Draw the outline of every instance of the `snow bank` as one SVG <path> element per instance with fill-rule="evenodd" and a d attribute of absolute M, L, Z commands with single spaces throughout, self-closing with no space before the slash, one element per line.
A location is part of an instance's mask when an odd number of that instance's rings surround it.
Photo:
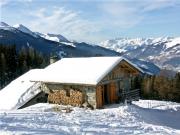
<path fill-rule="evenodd" d="M 170 110 L 170 109 L 175 111 L 180 110 L 180 104 L 175 102 L 160 101 L 156 100 L 141 100 L 137 101 L 133 101 L 133 105 L 134 104 L 140 107 L 145 108 L 153 109 L 164 110 Z"/>
<path fill-rule="evenodd" d="M 36 70 L 31 70 L 13 81 L 3 89 L 0 92 L 0 110 L 3 110 L 16 109 L 23 105 L 40 92 L 40 90 L 32 86 L 36 84 L 34 82 L 30 82 L 30 78 L 35 77 L 40 70 L 41 69 L 34 69 Z M 39 86 L 37 85 L 36 85 L 37 87 Z"/>

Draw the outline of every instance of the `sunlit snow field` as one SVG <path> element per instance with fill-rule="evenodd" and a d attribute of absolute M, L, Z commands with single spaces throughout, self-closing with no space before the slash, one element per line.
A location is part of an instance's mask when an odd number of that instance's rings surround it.
<path fill-rule="evenodd" d="M 19 135 L 34 134 L 39 135 L 41 134 L 46 135 L 53 134 L 57 135 L 76 134 L 90 134 L 99 134 L 116 135 L 120 134 L 124 135 L 129 134 L 149 134 L 180 135 L 180 104 L 171 102 L 159 101 L 145 100 L 135 101 L 132 105 L 127 105 L 117 104 L 105 107 L 105 109 L 89 110 L 89 109 L 74 107 L 71 112 L 66 113 L 65 109 L 64 111 L 60 109 L 65 107 L 51 104 L 37 104 L 33 106 L 23 109 L 19 110 L 5 111 L 0 110 L 0 135 L 8 134 Z"/>

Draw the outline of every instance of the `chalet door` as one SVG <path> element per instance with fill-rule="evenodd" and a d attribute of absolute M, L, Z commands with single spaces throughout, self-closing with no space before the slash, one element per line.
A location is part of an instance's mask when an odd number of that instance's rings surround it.
<path fill-rule="evenodd" d="M 117 82 L 117 90 L 118 102 L 122 101 L 123 100 L 124 86 L 124 81 L 120 80 Z"/>
<path fill-rule="evenodd" d="M 110 103 L 116 103 L 118 100 L 118 95 L 116 82 L 111 82 L 109 85 L 109 93 Z"/>
<path fill-rule="evenodd" d="M 109 98 L 108 85 L 104 85 L 104 95 L 103 93 L 104 97 L 104 105 L 110 104 L 109 103 Z"/>

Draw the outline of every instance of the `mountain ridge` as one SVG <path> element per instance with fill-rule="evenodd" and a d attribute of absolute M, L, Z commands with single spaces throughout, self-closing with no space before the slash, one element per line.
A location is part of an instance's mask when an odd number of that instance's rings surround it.
<path fill-rule="evenodd" d="M 170 69 L 178 71 L 180 71 L 180 37 L 161 37 L 157 38 L 118 38 L 104 41 L 98 44 L 101 46 L 121 53 L 126 56 L 133 57 L 138 58 L 136 59 L 141 59 L 154 62 L 154 63 L 163 68 Z"/>
<path fill-rule="evenodd" d="M 17 25 L 16 28 L 9 25 L 3 22 L 1 22 L 0 25 L 0 43 L 5 44 L 16 44 L 19 50 L 22 46 L 25 47 L 25 48 L 30 46 L 34 48 L 43 53 L 49 54 L 53 52 L 54 53 L 62 52 L 62 51 L 66 52 L 66 57 L 70 57 L 91 56 L 95 56 L 106 55 L 110 56 L 119 55 L 119 53 L 115 51 L 110 50 L 99 46 L 94 46 L 87 44 L 83 42 L 81 43 L 76 42 L 72 42 L 68 41 L 64 36 L 64 41 L 56 42 L 58 41 L 51 40 L 38 35 L 41 33 L 33 32 L 29 29 L 26 27 L 22 25 Z M 47 35 L 54 36 L 59 36 L 62 38 L 60 34 L 49 34 Z M 35 33 L 35 37 L 34 35 Z"/>

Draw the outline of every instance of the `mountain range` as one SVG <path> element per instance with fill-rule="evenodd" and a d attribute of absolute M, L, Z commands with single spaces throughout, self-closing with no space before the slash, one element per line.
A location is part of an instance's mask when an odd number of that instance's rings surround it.
<path fill-rule="evenodd" d="M 92 56 L 104 56 L 102 55 L 110 56 L 119 55 L 119 53 L 115 51 L 107 49 L 106 48 L 94 45 L 90 45 L 83 42 L 81 43 L 68 41 L 66 38 L 58 34 L 43 34 L 38 32 L 34 32 L 29 29 L 26 27 L 20 24 L 20 25 L 11 26 L 1 21 L 0 26 L 0 43 L 10 45 L 15 44 L 18 50 L 22 48 L 22 47 L 29 48 L 27 47 L 32 47 L 42 53 L 49 55 L 52 53 L 59 53 L 63 54 L 67 57 L 73 57 Z"/>
<path fill-rule="evenodd" d="M 114 50 L 126 56 L 133 57 L 138 59 L 142 59 L 148 61 L 150 61 L 162 68 L 180 71 L 180 37 L 160 37 L 158 38 L 121 38 L 103 41 L 104 42 L 99 43 L 100 46 L 113 50 Z"/>
<path fill-rule="evenodd" d="M 96 45 L 89 44 L 84 42 L 71 41 L 59 34 L 55 34 L 49 33 L 46 34 L 38 32 L 34 32 L 25 26 L 21 24 L 11 26 L 4 22 L 0 22 L 0 44 L 5 44 L 10 45 L 15 44 L 18 50 L 24 47 L 26 48 L 31 47 L 43 53 L 48 55 L 52 54 L 58 54 L 62 57 L 80 57 L 103 56 L 122 56 L 122 55 L 132 61 L 141 68 L 145 71 L 149 73 L 159 73 L 159 67 L 163 67 L 169 68 L 175 70 L 180 70 L 180 51 L 179 39 L 177 38 L 166 37 L 162 38 L 139 38 L 135 39 L 123 38 L 116 39 L 104 41 Z M 156 65 L 152 64 L 153 61 Z"/>

